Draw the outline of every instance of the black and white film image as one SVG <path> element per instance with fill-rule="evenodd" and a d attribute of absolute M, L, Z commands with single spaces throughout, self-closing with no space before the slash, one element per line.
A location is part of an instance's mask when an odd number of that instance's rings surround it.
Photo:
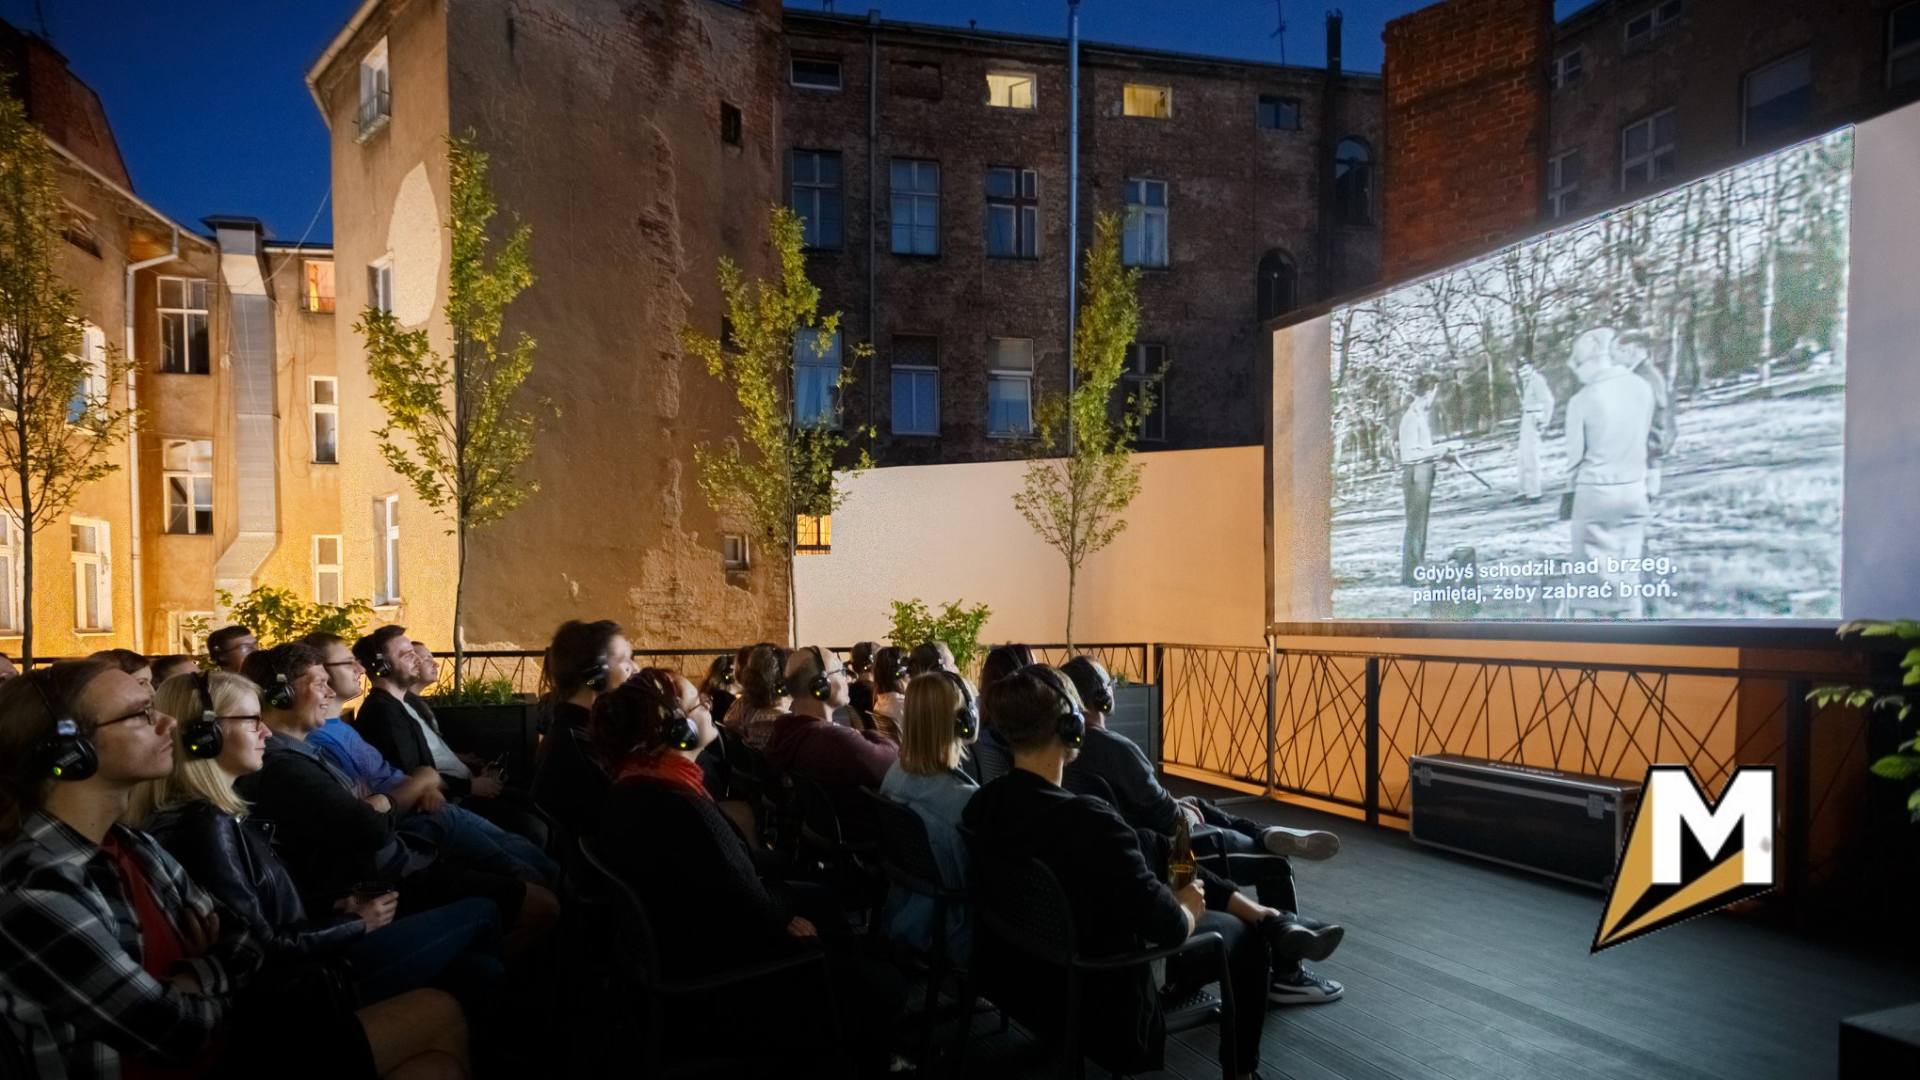
<path fill-rule="evenodd" d="M 1331 544 L 1334 618 L 1567 619 L 1836 618 L 1839 614 L 1851 131 L 1843 129 L 1332 313 L 1332 428 L 1335 445 Z"/>

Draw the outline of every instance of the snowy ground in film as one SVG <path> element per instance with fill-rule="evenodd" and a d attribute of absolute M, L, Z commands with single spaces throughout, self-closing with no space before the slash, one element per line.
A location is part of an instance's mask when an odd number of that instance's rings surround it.
<path fill-rule="evenodd" d="M 1834 618 L 1839 614 L 1844 396 L 1835 374 L 1781 380 L 1767 390 L 1750 381 L 1679 402 L 1679 439 L 1665 463 L 1663 493 L 1654 503 L 1645 555 L 1674 559 L 1670 596 L 1646 599 L 1645 618 L 1761 617 Z M 1511 434 L 1463 446 L 1460 458 L 1495 487 L 1490 491 L 1458 468 L 1442 466 L 1433 495 L 1426 552 L 1430 564 L 1470 547 L 1479 565 L 1568 555 L 1568 525 L 1556 517 L 1567 464 L 1557 426 L 1543 442 L 1545 498 L 1534 504 L 1516 503 L 1517 471 Z M 1337 618 L 1553 618 L 1563 613 L 1546 600 L 1440 604 L 1415 600 L 1414 588 L 1400 585 L 1403 502 L 1400 470 L 1337 481 L 1332 527 L 1333 615 Z"/>

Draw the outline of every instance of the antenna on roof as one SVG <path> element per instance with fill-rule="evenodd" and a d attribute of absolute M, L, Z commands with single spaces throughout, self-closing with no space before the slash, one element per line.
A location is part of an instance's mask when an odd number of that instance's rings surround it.
<path fill-rule="evenodd" d="M 1287 26 L 1284 16 L 1284 0 L 1275 0 L 1277 27 L 1271 36 L 1277 39 L 1279 44 L 1279 60 L 1282 65 L 1286 64 L 1285 41 L 1285 34 Z"/>
<path fill-rule="evenodd" d="M 39 34 L 42 39 L 51 42 L 51 35 L 48 28 L 42 0 L 35 0 L 35 10 L 39 27 Z"/>

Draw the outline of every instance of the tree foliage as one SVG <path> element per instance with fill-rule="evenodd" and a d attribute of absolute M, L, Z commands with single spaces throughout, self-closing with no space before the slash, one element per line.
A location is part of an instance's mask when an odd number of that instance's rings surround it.
<path fill-rule="evenodd" d="M 845 499 L 834 483 L 834 469 L 861 470 L 872 466 L 865 447 L 854 453 L 852 435 L 872 436 L 869 429 L 846 430 L 840 423 L 798 423 L 795 409 L 796 367 L 805 348 L 824 358 L 841 327 L 840 313 L 820 313 L 821 292 L 806 276 L 801 219 L 788 207 L 774 206 L 769 213 L 768 237 L 779 266 L 776 280 L 748 280 L 740 265 L 722 256 L 717 273 L 727 316 L 722 337 L 710 336 L 691 326 L 682 330 L 683 348 L 732 391 L 737 405 L 737 430 L 718 444 L 702 443 L 695 451 L 699 487 L 714 510 L 744 522 L 760 541 L 783 553 L 787 563 L 791 625 L 797 635 L 798 612 L 791 575 L 796 517 L 830 515 Z M 837 415 L 839 392 L 849 383 L 858 363 L 871 356 L 871 345 L 861 342 L 850 349 L 855 364 L 843 364 L 834 383 L 834 408 Z"/>
<path fill-rule="evenodd" d="M 6 410 L 0 421 L 0 504 L 19 518 L 23 534 L 23 655 L 33 657 L 34 536 L 66 514 L 81 490 L 119 469 L 108 455 L 131 431 L 135 411 L 113 405 L 111 389 L 124 380 L 129 367 L 124 355 L 101 340 L 99 351 L 90 357 L 78 295 L 56 272 L 57 255 L 63 248 L 64 209 L 57 187 L 53 158 L 44 136 L 27 118 L 21 103 L 0 93 L 0 407 Z"/>
<path fill-rule="evenodd" d="M 1912 696 L 1920 686 L 1920 620 L 1852 621 L 1839 628 L 1840 636 L 1885 637 L 1897 639 L 1906 649 L 1899 662 L 1900 690 L 1878 686 L 1829 685 L 1815 688 L 1808 697 L 1817 706 L 1844 705 L 1859 709 L 1892 712 L 1906 737 L 1891 753 L 1877 758 L 1870 767 L 1875 776 L 1910 785 L 1907 803 L 1912 822 L 1920 823 L 1920 770 L 1920 734 L 1912 733 L 1908 725 L 1915 715 L 1916 703 Z"/>
<path fill-rule="evenodd" d="M 1120 216 L 1106 212 L 1099 216 L 1087 255 L 1082 298 L 1074 342 L 1075 385 L 1066 395 L 1044 394 L 1034 407 L 1036 439 L 1040 452 L 1065 454 L 1031 459 L 1013 503 L 1037 534 L 1064 557 L 1068 575 L 1065 641 L 1072 646 L 1078 572 L 1087 558 L 1106 548 L 1127 526 L 1124 513 L 1140 489 L 1140 464 L 1131 458 L 1141 421 L 1152 408 L 1154 380 L 1141 383 L 1142 391 L 1128 395 L 1117 412 L 1112 403 L 1139 325 L 1139 270 L 1122 266 Z"/>
<path fill-rule="evenodd" d="M 227 611 L 232 622 L 252 630 L 262 648 L 270 648 L 293 641 L 309 633 L 322 632 L 334 634 L 351 641 L 363 635 L 373 612 L 367 599 L 357 598 L 338 605 L 304 601 L 293 590 L 262 585 L 256 587 L 237 600 L 228 590 L 217 590 L 221 608 Z M 189 632 L 203 635 L 213 628 L 203 616 L 185 621 Z"/>
<path fill-rule="evenodd" d="M 963 601 L 947 601 L 936 616 L 925 602 L 916 597 L 910 600 L 891 602 L 891 627 L 888 640 L 896 647 L 909 650 L 923 643 L 934 641 L 945 643 L 953 654 L 956 665 L 963 672 L 970 671 L 980 652 L 980 636 L 991 613 L 990 607 L 982 602 L 966 608 Z"/>
<path fill-rule="evenodd" d="M 446 227 L 452 244 L 445 311 L 451 331 L 452 356 L 444 356 L 433 346 L 428 327 L 403 329 L 392 313 L 369 306 L 355 325 L 365 341 L 374 396 L 387 418 L 375 434 L 381 456 L 427 505 L 449 522 L 448 533 L 458 538 L 454 629 L 456 687 L 464 652 L 464 578 L 468 531 L 496 522 L 538 491 L 538 483 L 521 475 L 543 416 L 557 414 L 550 402 L 529 403 L 520 392 L 532 369 L 536 341 L 523 332 L 508 337 L 503 323 L 507 306 L 535 281 L 529 260 L 530 226 L 518 223 L 496 247 L 487 229 L 498 208 L 488 180 L 489 159 L 469 136 L 447 138 L 450 208 Z"/>

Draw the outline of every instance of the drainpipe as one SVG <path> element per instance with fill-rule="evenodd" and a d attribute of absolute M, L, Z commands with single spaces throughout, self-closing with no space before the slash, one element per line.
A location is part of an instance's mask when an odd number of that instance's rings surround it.
<path fill-rule="evenodd" d="M 1067 268 L 1068 272 L 1068 305 L 1066 335 L 1067 381 L 1069 397 L 1075 388 L 1074 343 L 1077 324 L 1077 281 L 1079 150 L 1079 0 L 1069 0 L 1069 196 L 1068 219 L 1069 223 Z M 1074 438 L 1070 409 L 1067 421 L 1067 454 L 1073 454 Z"/>
<path fill-rule="evenodd" d="M 128 470 L 130 505 L 130 553 L 133 623 L 133 651 L 145 654 L 141 500 L 139 457 L 139 415 L 137 408 L 135 313 L 135 276 L 137 272 L 179 259 L 179 231 L 176 226 L 172 231 L 172 246 L 168 254 L 128 265 L 125 271 L 124 314 L 124 352 L 130 363 L 125 377 L 127 407 L 131 413 L 128 440 L 129 453 Z"/>
<path fill-rule="evenodd" d="M 868 250 L 867 269 L 867 321 L 870 349 L 867 359 L 867 397 L 868 429 L 875 430 L 875 369 L 877 346 L 876 310 L 877 147 L 878 73 L 877 34 L 880 22 L 880 10 L 870 8 L 868 16 L 869 58 L 869 109 L 867 133 L 869 177 L 867 218 Z"/>

